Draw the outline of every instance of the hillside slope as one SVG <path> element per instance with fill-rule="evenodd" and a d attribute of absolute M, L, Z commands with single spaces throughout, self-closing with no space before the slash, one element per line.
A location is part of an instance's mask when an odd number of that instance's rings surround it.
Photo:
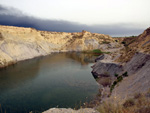
<path fill-rule="evenodd" d="M 145 92 L 150 89 L 150 44 L 150 28 L 148 28 L 140 35 L 138 37 L 126 38 L 122 40 L 124 45 L 124 48 L 120 50 L 120 55 L 121 56 L 114 60 L 107 59 L 108 56 L 105 56 L 101 59 L 96 62 L 96 63 L 93 67 L 93 71 L 92 71 L 94 75 L 95 76 L 101 79 L 101 78 L 105 76 L 102 76 L 107 73 L 107 77 L 110 77 L 112 81 L 111 82 L 110 84 L 106 85 L 107 81 L 104 82 L 106 82 L 102 93 L 106 95 L 102 95 L 102 96 L 107 98 L 108 94 L 110 97 L 110 98 L 108 100 L 112 99 L 116 101 L 124 101 L 124 100 L 133 96 L 137 93 L 141 93 Z M 128 77 L 124 77 L 123 80 L 116 85 L 111 94 L 111 97 L 110 94 L 110 87 L 109 89 L 108 85 L 113 85 L 116 78 L 115 79 L 115 74 L 121 75 L 126 72 Z M 106 67 L 107 65 L 107 69 Z"/>
<path fill-rule="evenodd" d="M 29 59 L 40 56 L 44 56 L 50 54 L 52 53 L 50 52 L 70 51 L 77 51 L 90 50 L 100 48 L 100 45 L 104 43 L 104 42 L 111 43 L 115 42 L 114 39 L 107 35 L 102 34 L 92 33 L 85 31 L 83 31 L 79 33 L 75 33 L 57 32 L 39 31 L 35 29 L 31 28 L 16 27 L 10 26 L 0 26 L 0 67 L 3 67 L 16 62 L 19 61 Z"/>

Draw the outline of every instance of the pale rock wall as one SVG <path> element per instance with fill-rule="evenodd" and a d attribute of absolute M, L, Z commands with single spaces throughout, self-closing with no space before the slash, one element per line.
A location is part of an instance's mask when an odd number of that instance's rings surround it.
<path fill-rule="evenodd" d="M 35 57 L 47 55 L 51 53 L 51 52 L 68 51 L 80 51 L 87 50 L 98 49 L 103 42 L 105 41 L 110 42 L 114 42 L 114 39 L 107 35 L 102 34 L 92 33 L 85 31 L 80 32 L 82 33 L 75 33 L 57 32 L 39 31 L 35 29 L 31 28 L 16 27 L 10 26 L 0 26 L 0 67 L 3 67 L 15 62 L 23 60 L 30 59 Z"/>
<path fill-rule="evenodd" d="M 117 63 L 111 62 L 99 61 L 91 68 L 93 68 L 92 72 L 94 76 L 98 76 L 96 77 L 101 76 L 107 76 L 114 77 L 115 74 L 119 74 L 122 73 L 123 69 L 123 66 Z"/>

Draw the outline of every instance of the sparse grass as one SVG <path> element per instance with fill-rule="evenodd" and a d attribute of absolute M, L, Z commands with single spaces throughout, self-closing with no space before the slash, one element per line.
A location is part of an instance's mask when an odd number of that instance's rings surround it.
<path fill-rule="evenodd" d="M 117 83 L 122 81 L 123 80 L 123 76 L 118 76 L 116 82 L 117 80 Z"/>
<path fill-rule="evenodd" d="M 105 41 L 103 41 L 102 44 L 109 44 L 111 42 Z"/>
<path fill-rule="evenodd" d="M 98 53 L 100 54 L 105 53 L 103 52 L 99 49 L 95 49 L 91 51 L 94 53 Z"/>
<path fill-rule="evenodd" d="M 132 99 L 127 99 L 123 104 L 124 109 L 125 108 L 132 107 L 135 105 L 135 100 L 131 98 Z"/>
<path fill-rule="evenodd" d="M 142 97 L 143 95 L 141 93 L 137 93 L 134 95 L 134 99 L 138 99 Z"/>
<path fill-rule="evenodd" d="M 95 50 L 90 50 L 82 51 L 82 53 L 91 54 L 97 55 L 98 56 L 102 54 L 110 54 L 110 52 L 104 52 L 99 49 L 93 49 Z"/>
<path fill-rule="evenodd" d="M 100 113 L 123 113 L 121 112 L 122 110 L 122 109 L 120 105 L 116 105 L 111 103 L 111 102 L 108 103 L 104 102 L 104 103 L 100 105 L 97 109 Z"/>
<path fill-rule="evenodd" d="M 105 102 L 101 104 L 97 107 L 97 110 L 101 113 L 150 113 L 150 97 L 145 96 L 148 94 L 146 93 L 147 94 L 136 93 L 133 98 L 130 98 L 126 100 L 122 103 L 118 103 L 107 102 L 107 103 Z M 121 102 L 121 100 L 119 101 Z"/>

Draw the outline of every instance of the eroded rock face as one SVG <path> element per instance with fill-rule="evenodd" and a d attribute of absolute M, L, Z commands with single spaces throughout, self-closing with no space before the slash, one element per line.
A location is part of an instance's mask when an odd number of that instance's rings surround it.
<path fill-rule="evenodd" d="M 125 48 L 122 48 L 122 53 L 121 51 L 114 54 L 113 50 L 117 50 L 111 47 L 108 51 L 111 50 L 112 54 L 108 55 L 104 55 L 100 56 L 96 59 L 96 63 L 93 67 L 93 71 L 92 72 L 97 76 L 95 77 L 103 76 L 104 78 L 104 73 L 108 73 L 110 75 L 114 75 L 114 73 L 118 73 L 116 74 L 121 75 L 126 72 L 127 72 L 128 77 L 126 77 L 116 86 L 112 92 L 110 98 L 108 98 L 108 101 L 113 101 L 111 100 L 118 102 L 123 102 L 123 100 L 125 100 L 133 96 L 137 93 L 143 93 L 147 91 L 150 87 L 150 50 L 150 28 L 147 28 L 142 34 L 137 37 L 133 37 L 131 41 L 130 38 L 124 39 L 122 40 L 125 41 L 125 45 L 124 43 Z M 106 46 L 104 46 L 104 49 L 109 48 Z M 105 89 L 107 88 L 104 88 L 103 92 L 105 93 Z M 117 56 L 119 57 L 114 57 L 112 56 Z M 106 85 L 106 82 L 102 83 L 104 84 L 105 83 Z M 121 60 L 116 60 L 119 59 Z M 107 80 L 107 75 L 106 78 Z M 127 40 L 127 44 L 126 42 Z"/>
<path fill-rule="evenodd" d="M 77 51 L 90 50 L 99 48 L 99 45 L 104 41 L 110 42 L 114 42 L 114 39 L 107 35 L 102 34 L 92 33 L 85 31 L 80 32 L 82 33 L 74 33 L 56 32 L 38 31 L 38 30 L 31 28 L 16 27 L 8 26 L 0 26 L 0 67 L 3 67 L 15 62 L 27 59 L 30 59 L 35 57 L 47 55 L 51 53 L 51 52 L 70 51 Z"/>
<path fill-rule="evenodd" d="M 103 55 L 98 57 L 95 61 L 97 61 L 97 63 L 93 66 L 93 70 L 92 72 L 96 73 L 98 75 L 102 74 L 107 73 L 110 75 L 116 73 L 118 74 L 122 72 L 122 73 L 126 71 L 130 76 L 138 71 L 145 65 L 146 61 L 150 59 L 150 57 L 148 54 L 150 51 L 148 51 L 150 48 L 150 28 L 147 28 L 142 34 L 137 37 L 127 38 L 121 40 L 124 41 L 125 45 L 124 43 L 125 48 L 121 46 L 117 48 L 115 47 L 119 45 L 116 45 L 115 42 L 104 45 L 100 45 L 100 48 L 101 46 L 102 50 L 106 50 L 109 52 L 111 52 L 111 54 L 107 55 Z M 121 62 L 125 60 L 125 61 L 127 62 Z M 120 59 L 119 61 L 117 60 Z M 128 59 L 126 60 L 124 59 Z M 125 50 L 122 50 L 123 49 Z"/>
<path fill-rule="evenodd" d="M 144 67 L 150 60 L 150 54 L 143 53 L 137 52 L 130 61 L 125 64 L 124 65 L 120 63 L 114 62 L 111 56 L 111 55 L 104 54 L 99 56 L 95 61 L 97 62 L 92 66 L 93 70 L 92 73 L 96 73 L 94 74 L 98 76 L 103 75 L 108 75 L 112 76 L 116 73 L 117 74 L 122 74 L 124 72 L 128 72 L 128 75 L 132 75 L 136 73 Z"/>
<path fill-rule="evenodd" d="M 93 76 L 98 76 L 96 77 L 101 76 L 107 76 L 105 77 L 109 76 L 114 77 L 115 74 L 119 74 L 122 73 L 123 69 L 123 66 L 119 64 L 112 62 L 113 63 L 109 62 L 111 63 L 100 61 L 99 61 L 91 68 L 93 68 L 92 73 L 95 75 Z"/>
<path fill-rule="evenodd" d="M 99 56 L 99 58 L 95 65 L 91 68 L 93 68 L 93 71 L 92 72 L 96 79 L 96 77 L 99 77 L 101 79 L 102 77 L 107 79 L 107 77 L 115 77 L 113 76 L 116 72 L 116 74 L 121 75 L 125 72 L 129 73 L 128 74 L 128 77 L 125 77 L 113 91 L 111 95 L 111 100 L 112 98 L 117 100 L 118 97 L 120 101 L 121 101 L 126 98 L 132 96 L 136 93 L 145 92 L 150 88 L 150 54 L 145 53 L 137 52 L 130 61 L 123 65 L 119 64 L 120 63 L 110 62 L 109 58 L 108 61 L 107 58 L 109 57 L 107 57 L 104 55 Z M 100 82 L 99 82 L 100 84 L 102 83 Z M 105 61 L 106 59 L 106 63 Z"/>
<path fill-rule="evenodd" d="M 134 74 L 138 72 L 140 70 L 149 62 L 150 62 L 150 54 L 142 53 L 137 52 L 137 54 L 136 52 L 132 59 L 128 62 L 126 64 L 124 67 L 125 69 L 129 74 L 130 75 Z"/>
<path fill-rule="evenodd" d="M 146 52 L 150 53 L 150 27 L 148 28 L 140 35 L 136 38 L 135 37 L 135 41 L 129 45 L 131 47 L 138 50 L 139 51 Z"/>
<path fill-rule="evenodd" d="M 122 81 L 119 85 L 119 86 L 115 88 L 112 94 L 112 98 L 120 98 L 120 101 L 124 99 L 131 97 L 129 96 L 133 96 L 137 93 L 143 93 L 147 91 L 150 87 L 150 54 L 138 53 L 136 53 L 133 57 L 125 66 L 125 70 L 128 72 L 129 76 Z"/>
<path fill-rule="evenodd" d="M 121 74 L 124 70 L 123 65 L 120 63 L 114 62 L 115 58 L 115 57 L 112 56 L 115 55 L 117 56 L 116 53 L 112 53 L 110 54 L 103 54 L 96 58 L 95 61 L 96 63 L 91 67 L 93 68 L 92 73 L 94 77 L 94 78 L 103 77 L 114 77 L 115 74 Z"/>

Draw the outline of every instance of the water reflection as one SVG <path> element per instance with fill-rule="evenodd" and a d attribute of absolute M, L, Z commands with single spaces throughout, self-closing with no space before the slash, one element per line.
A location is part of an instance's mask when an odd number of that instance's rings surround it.
<path fill-rule="evenodd" d="M 28 61 L 30 62 L 26 61 L 20 62 L 16 64 L 0 70 L 0 94 L 3 93 L 4 93 L 4 91 L 14 88 L 15 88 L 23 84 L 25 84 L 23 83 L 30 79 L 34 79 L 36 76 L 38 72 L 39 68 L 39 63 L 40 57 L 38 60 L 37 58 L 35 59 Z"/>
<path fill-rule="evenodd" d="M 11 113 L 35 111 L 43 111 L 52 107 L 70 107 L 74 108 L 75 104 L 79 104 L 80 101 L 84 102 L 89 101 L 96 95 L 98 90 L 98 86 L 95 81 L 91 74 L 91 63 L 95 59 L 90 55 L 78 53 L 61 53 L 53 54 L 49 56 L 38 58 L 21 62 L 13 66 L 10 66 L 6 69 L 0 70 L 0 103 L 7 113 L 11 112 Z"/>
<path fill-rule="evenodd" d="M 69 53 L 65 55 L 69 58 L 71 58 L 81 63 L 81 65 L 86 65 L 90 63 L 93 63 L 97 57 L 97 56 L 92 55 L 94 54 L 90 54 L 82 53 L 82 54 L 78 52 L 71 52 L 73 53 Z"/>

